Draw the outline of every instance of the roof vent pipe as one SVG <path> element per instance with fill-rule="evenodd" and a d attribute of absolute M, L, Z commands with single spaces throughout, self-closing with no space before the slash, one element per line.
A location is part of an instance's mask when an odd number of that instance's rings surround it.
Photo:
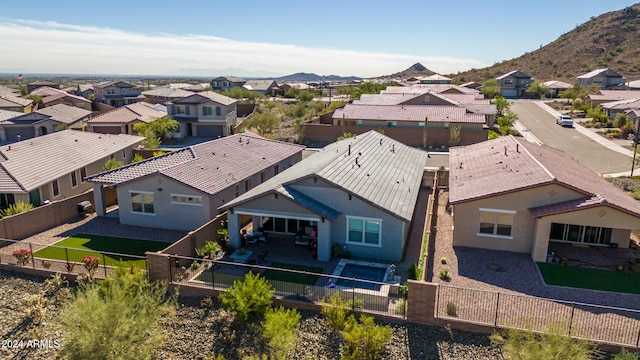
<path fill-rule="evenodd" d="M 516 152 L 519 153 L 519 144 L 516 144 Z"/>
<path fill-rule="evenodd" d="M 392 144 L 392 153 L 395 153 L 395 144 Z"/>
<path fill-rule="evenodd" d="M 349 144 L 348 147 L 348 154 L 350 157 L 351 153 L 351 144 Z"/>
<path fill-rule="evenodd" d="M 507 148 L 505 145 L 504 150 L 504 155 L 507 156 Z"/>

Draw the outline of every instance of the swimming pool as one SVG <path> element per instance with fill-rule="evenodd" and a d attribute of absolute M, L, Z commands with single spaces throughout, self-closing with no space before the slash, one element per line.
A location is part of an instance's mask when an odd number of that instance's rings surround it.
<path fill-rule="evenodd" d="M 355 282 L 351 279 L 337 279 L 336 286 L 340 288 L 350 288 L 354 287 L 370 290 L 381 291 L 382 283 L 388 276 L 390 270 L 389 265 L 367 262 L 347 260 L 343 259 L 339 263 L 334 270 L 333 275 L 349 278 L 356 278 Z M 359 279 L 379 282 L 375 283 L 357 281 Z"/>

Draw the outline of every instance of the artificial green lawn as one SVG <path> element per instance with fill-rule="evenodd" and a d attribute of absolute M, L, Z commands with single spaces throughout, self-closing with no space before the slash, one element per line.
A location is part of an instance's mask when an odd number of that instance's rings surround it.
<path fill-rule="evenodd" d="M 146 251 L 157 251 L 166 248 L 169 244 L 165 242 L 153 241 L 85 234 L 77 234 L 55 244 L 35 252 L 33 257 L 61 260 L 67 260 L 67 253 L 70 261 L 80 262 L 84 256 L 95 256 L 99 258 L 101 265 L 103 262 L 103 257 L 99 252 L 105 252 L 139 256 L 144 256 Z M 117 266 L 121 260 L 125 266 L 135 265 L 140 268 L 146 268 L 146 260 L 124 256 L 105 254 L 104 260 L 108 266 Z M 64 248 L 69 248 L 66 252 Z"/>
<path fill-rule="evenodd" d="M 640 273 L 636 273 L 625 271 L 613 271 L 555 264 L 541 263 L 537 263 L 546 284 L 578 288 L 615 292 L 635 294 L 640 294 Z"/>
<path fill-rule="evenodd" d="M 273 281 L 279 281 L 296 283 L 308 285 L 315 285 L 319 278 L 318 276 L 282 271 L 267 269 L 262 275 L 267 279 Z M 312 273 L 321 274 L 323 270 L 322 268 L 300 265 L 289 264 L 285 263 L 273 262 L 268 265 L 271 267 L 278 268 L 308 272 Z"/>

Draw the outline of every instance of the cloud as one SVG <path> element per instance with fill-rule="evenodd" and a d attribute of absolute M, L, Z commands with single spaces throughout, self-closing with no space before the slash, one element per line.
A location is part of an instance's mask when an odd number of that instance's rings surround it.
<path fill-rule="evenodd" d="M 478 60 L 451 58 L 350 51 L 323 48 L 303 47 L 294 45 L 236 41 L 213 36 L 159 33 L 147 34 L 128 32 L 116 29 L 72 25 L 48 21 L 13 20 L 0 22 L 0 48 L 12 50 L 0 53 L 0 65 L 5 69 L 26 69 L 22 72 L 42 72 L 157 75 L 174 73 L 181 69 L 202 69 L 203 76 L 220 74 L 211 74 L 212 69 L 238 68 L 270 75 L 300 72 L 312 72 L 322 75 L 336 74 L 345 76 L 350 75 L 369 77 L 389 74 L 405 69 L 417 61 L 437 72 L 445 74 L 476 67 L 484 67 Z"/>

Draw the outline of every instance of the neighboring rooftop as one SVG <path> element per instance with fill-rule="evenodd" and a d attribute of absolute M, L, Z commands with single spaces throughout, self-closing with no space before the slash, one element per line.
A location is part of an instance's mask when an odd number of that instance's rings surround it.
<path fill-rule="evenodd" d="M 211 100 L 217 103 L 224 105 L 229 105 L 237 102 L 237 100 L 212 91 L 203 91 L 174 101 L 171 103 L 179 104 L 183 103 L 188 104 L 197 104 L 207 102 Z"/>
<path fill-rule="evenodd" d="M 157 97 L 174 98 L 181 98 L 189 96 L 195 94 L 194 92 L 178 88 L 178 89 L 167 87 L 162 87 L 160 88 L 155 88 L 155 89 L 142 92 L 142 95 L 149 96 Z M 186 84 L 190 86 L 190 84 Z"/>
<path fill-rule="evenodd" d="M 1 109 L 0 110 L 0 122 L 3 121 L 11 119 L 24 115 L 24 113 L 23 112 L 19 112 Z"/>
<path fill-rule="evenodd" d="M 571 205 L 574 209 L 583 208 L 588 204 L 592 205 L 605 202 L 613 207 L 640 217 L 640 203 L 627 195 L 596 173 L 581 164 L 563 152 L 544 145 L 541 146 L 524 141 L 519 143 L 512 135 L 462 147 L 454 147 L 450 149 L 450 202 L 454 204 L 504 194 L 551 184 L 558 184 L 584 194 L 584 198 L 553 206 L 564 209 Z M 548 207 L 544 211 L 551 211 Z"/>
<path fill-rule="evenodd" d="M 209 141 L 163 155 L 128 165 L 124 167 L 90 177 L 88 180 L 93 182 L 114 185 L 125 183 L 151 174 L 158 173 L 209 194 L 214 194 L 272 166 L 301 151 L 304 147 L 299 145 L 266 139 L 250 133 L 243 133 Z"/>
<path fill-rule="evenodd" d="M 317 176 L 338 187 L 406 221 L 411 221 L 428 156 L 426 152 L 403 144 L 372 130 L 360 135 L 333 143 L 255 188 L 224 205 L 226 209 L 270 192 L 289 193 L 292 198 L 297 197 L 288 190 L 294 187 L 296 181 L 312 176 Z M 314 199 L 321 204 L 323 199 Z"/>
<path fill-rule="evenodd" d="M 89 123 L 129 123 L 133 121 L 141 121 L 147 123 L 167 115 L 166 108 L 164 111 L 158 110 L 156 105 L 142 102 L 126 105 L 96 116 L 87 121 Z"/>
<path fill-rule="evenodd" d="M 107 157 L 116 152 L 136 144 L 143 140 L 142 137 L 130 135 L 111 135 L 71 130 L 64 130 L 7 145 L 0 147 L 0 192 L 27 192 L 37 188 L 73 171 Z"/>
<path fill-rule="evenodd" d="M 338 118 L 354 120 L 372 120 L 405 121 L 424 122 L 426 117 L 430 122 L 474 123 L 485 124 L 485 117 L 481 114 L 468 113 L 464 107 L 440 105 L 379 105 L 357 104 L 348 104 L 341 108 L 337 109 L 334 113 L 333 118 Z"/>
<path fill-rule="evenodd" d="M 35 111 L 38 113 L 49 116 L 53 120 L 60 122 L 65 123 L 69 125 L 90 115 L 92 112 L 84 109 L 73 106 L 69 106 L 64 104 L 57 104 Z"/>
<path fill-rule="evenodd" d="M 604 100 L 607 101 L 626 100 L 640 98 L 640 90 L 599 90 L 598 94 L 592 94 L 588 95 L 590 100 L 600 101 Z"/>

